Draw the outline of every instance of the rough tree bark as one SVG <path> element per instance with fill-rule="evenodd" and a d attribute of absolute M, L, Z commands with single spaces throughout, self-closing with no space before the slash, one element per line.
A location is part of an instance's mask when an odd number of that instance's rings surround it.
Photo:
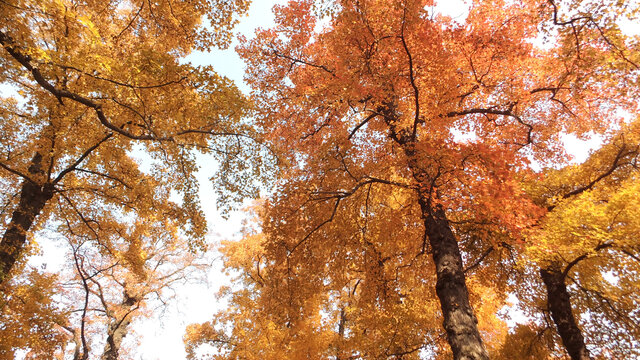
<path fill-rule="evenodd" d="M 107 315 L 109 316 L 110 320 L 107 331 L 107 338 L 104 350 L 100 360 L 118 360 L 123 339 L 128 333 L 132 317 L 130 316 L 138 307 L 139 299 L 134 296 L 130 296 L 125 289 L 123 300 L 120 308 L 122 312 L 119 317 L 113 310 L 107 310 Z"/>
<path fill-rule="evenodd" d="M 567 290 L 565 282 L 565 276 L 560 265 L 555 262 L 550 265 L 540 269 L 540 274 L 546 288 L 548 309 L 555 324 L 564 346 L 569 354 L 572 360 L 591 360 L 589 352 L 586 347 L 582 333 L 575 320 L 571 307 L 570 296 Z"/>
<path fill-rule="evenodd" d="M 40 184 L 37 181 L 45 175 L 42 166 L 42 154 L 36 153 L 31 162 L 28 172 L 29 179 L 24 179 L 21 188 L 20 196 L 18 204 L 7 227 L 0 243 L 0 285 L 4 284 L 9 278 L 9 274 L 16 262 L 22 254 L 26 242 L 27 234 L 34 222 L 36 218 L 42 211 L 46 204 L 53 197 L 53 185 L 47 182 Z"/>
<path fill-rule="evenodd" d="M 428 172 L 420 162 L 415 146 L 417 139 L 416 132 L 396 129 L 396 116 L 392 105 L 387 104 L 380 112 L 385 115 L 385 121 L 390 129 L 390 136 L 402 149 L 407 158 L 407 164 L 417 184 L 417 193 L 426 234 L 433 252 L 433 258 L 436 268 L 436 293 L 439 299 L 444 319 L 443 324 L 455 360 L 488 360 L 489 356 L 485 348 L 477 326 L 477 320 L 469 301 L 469 295 L 465 280 L 464 267 L 458 243 L 442 206 L 436 205 L 431 202 L 435 179 Z"/>
<path fill-rule="evenodd" d="M 469 296 L 465 281 L 463 262 L 457 241 L 441 206 L 436 209 L 426 209 L 421 204 L 426 231 L 433 253 L 433 257 L 436 267 L 437 280 L 436 285 L 436 293 L 440 301 L 444 320 L 443 324 L 446 332 L 448 341 L 453 351 L 454 359 L 459 360 L 485 360 L 489 359 L 477 327 L 477 319 L 469 302 Z"/>

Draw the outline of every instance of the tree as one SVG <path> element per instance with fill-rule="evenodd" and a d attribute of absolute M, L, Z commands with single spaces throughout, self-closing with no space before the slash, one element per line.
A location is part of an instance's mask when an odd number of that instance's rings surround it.
<path fill-rule="evenodd" d="M 590 198 L 588 194 L 595 188 L 617 184 L 608 189 L 613 197 L 629 192 L 619 183 L 632 180 L 624 180 L 635 166 L 637 155 L 636 125 L 631 124 L 610 139 L 610 143 L 593 155 L 582 166 L 568 166 L 559 171 L 548 169 L 544 172 L 542 186 L 538 185 L 534 196 L 539 204 L 550 212 L 544 219 L 542 233 L 547 234 L 548 222 L 560 221 L 555 225 L 567 230 L 574 235 L 580 232 L 575 228 L 602 228 L 605 215 L 583 214 L 584 210 L 594 211 L 594 199 L 583 201 L 575 198 Z M 593 2 L 555 1 L 549 0 L 552 27 L 562 40 L 560 57 L 567 63 L 571 63 L 577 69 L 610 68 L 623 71 L 614 77 L 630 86 L 627 90 L 618 88 L 614 94 L 622 99 L 628 95 L 630 99 L 637 97 L 637 84 L 628 81 L 626 76 L 617 77 L 624 72 L 631 74 L 639 69 L 638 58 L 634 50 L 638 45 L 637 41 L 624 35 L 618 24 L 620 18 L 632 19 L 636 16 L 637 8 L 614 2 Z M 603 239 L 595 240 L 594 235 L 587 232 L 584 238 L 576 238 L 565 233 L 565 237 L 557 237 L 555 242 L 539 234 L 535 236 L 529 248 L 541 249 L 546 247 L 547 256 L 539 272 L 547 292 L 547 308 L 555 324 L 564 346 L 572 359 L 586 359 L 590 358 L 584 337 L 573 314 L 572 303 L 566 283 L 574 266 L 590 257 L 593 252 L 617 252 L 611 249 L 612 243 Z M 602 309 L 616 307 L 615 303 L 596 290 L 590 297 L 601 297 L 594 303 L 607 302 L 608 306 L 590 306 L 588 311 L 609 313 L 608 317 L 625 328 L 630 318 L 611 316 L 611 311 Z M 628 346 L 618 337 L 619 341 L 599 344 L 600 348 L 608 346 L 624 353 Z M 587 276 L 590 280 L 601 278 L 607 270 L 592 263 L 592 273 Z M 603 71 L 598 78 L 610 84 L 606 78 L 612 72 Z M 573 249 L 568 252 L 558 246 L 561 241 Z M 634 329 L 624 329 L 619 333 L 632 334 Z M 619 225 L 632 230 L 632 224 Z M 607 50 L 598 54 L 594 48 Z M 581 75 L 575 82 L 585 81 Z M 638 110 L 633 108 L 626 108 L 633 113 Z M 601 207 L 599 211 L 607 212 L 616 210 L 605 210 Z M 561 206 L 563 210 L 555 211 L 557 206 Z M 564 211 L 571 207 L 574 211 Z"/>
<path fill-rule="evenodd" d="M 55 323 L 65 320 L 64 313 L 58 309 L 57 305 L 53 298 L 57 291 L 57 275 L 43 273 L 34 269 L 30 269 L 24 273 L 24 281 L 12 284 L 0 296 L 0 340 L 0 359 L 14 359 L 16 350 L 21 349 L 29 349 L 29 359 L 42 358 L 60 351 L 67 339 L 59 330 Z"/>
<path fill-rule="evenodd" d="M 382 253 L 404 254 L 403 264 L 425 248 L 432 255 L 436 270 L 436 293 L 439 298 L 447 337 L 455 359 L 487 359 L 469 297 L 463 258 L 481 258 L 483 250 L 503 244 L 513 247 L 523 240 L 523 230 L 533 226 L 545 210 L 529 200 L 518 180 L 530 170 L 531 159 L 546 165 L 566 160 L 559 133 L 602 132 L 620 121 L 619 109 L 634 110 L 637 89 L 624 86 L 633 82 L 632 62 L 623 51 L 619 61 L 603 61 L 620 48 L 608 37 L 598 37 L 598 27 L 575 29 L 558 18 L 558 7 L 554 2 L 534 1 L 512 4 L 496 1 L 475 1 L 464 24 L 458 25 L 450 19 L 431 12 L 427 1 L 324 1 L 323 26 L 318 32 L 312 1 L 296 1 L 277 9 L 277 28 L 258 32 L 257 37 L 239 50 L 249 63 L 248 81 L 254 87 L 254 98 L 260 108 L 258 119 L 284 164 L 282 182 L 266 210 L 265 247 L 286 273 L 315 273 L 323 263 L 331 263 L 332 255 L 320 257 L 314 241 L 330 248 L 333 240 L 323 231 L 348 213 L 350 207 L 362 209 L 363 192 L 373 186 L 409 189 L 404 205 L 413 207 L 415 219 L 408 220 L 396 214 L 397 223 L 387 229 L 390 233 L 417 221 L 425 234 L 407 239 L 417 251 L 410 255 L 394 248 L 393 241 L 381 242 Z M 473 238 L 462 237 L 460 224 L 476 224 L 479 229 Z M 544 35 L 550 39 L 543 48 L 532 45 Z M 347 205 L 346 199 L 360 196 L 360 206 Z"/>
<path fill-rule="evenodd" d="M 639 255 L 635 235 L 638 227 L 636 199 L 639 185 L 637 176 L 639 141 L 637 120 L 626 125 L 604 146 L 594 153 L 582 164 L 568 167 L 558 170 L 548 169 L 545 173 L 545 179 L 531 185 L 533 193 L 549 211 L 541 222 L 540 228 L 535 232 L 526 255 L 541 265 L 539 272 L 546 288 L 547 307 L 565 347 L 572 359 L 590 359 L 587 344 L 598 345 L 593 347 L 600 354 L 606 352 L 611 356 L 621 357 L 638 355 L 634 352 L 633 339 L 638 339 L 638 315 L 633 309 L 638 300 L 636 292 L 628 290 L 635 287 Z"/>
<path fill-rule="evenodd" d="M 76 359 L 86 359 L 92 354 L 101 354 L 100 358 L 106 360 L 115 360 L 127 352 L 122 346 L 124 338 L 131 332 L 130 326 L 134 319 L 150 314 L 153 308 L 161 308 L 167 303 L 168 293 L 175 285 L 189 279 L 198 268 L 195 255 L 184 250 L 187 246 L 185 238 L 173 238 L 170 228 L 165 227 L 162 221 L 136 223 L 131 232 L 132 239 L 124 237 L 110 244 L 109 251 L 103 251 L 107 246 L 95 239 L 77 234 L 69 239 L 75 276 L 65 282 L 68 292 L 61 294 L 65 299 L 61 305 L 66 309 L 67 316 L 63 328 L 72 335 L 71 341 L 75 342 Z M 105 345 L 103 349 L 95 349 L 90 345 L 102 339 Z"/>
<path fill-rule="evenodd" d="M 255 191 L 250 174 L 259 176 L 256 163 L 246 162 L 246 155 L 259 152 L 257 146 L 249 145 L 251 132 L 242 119 L 248 109 L 245 99 L 230 81 L 218 75 L 209 67 L 196 68 L 180 60 L 192 50 L 227 45 L 236 14 L 245 12 L 248 1 L 181 2 L 114 1 L 16 0 L 0 4 L 0 14 L 4 20 L 0 30 L 0 81 L 13 87 L 20 96 L 1 99 L 0 107 L 1 125 L 2 216 L 5 226 L 0 247 L 0 285 L 7 281 L 16 261 L 23 255 L 28 236 L 43 223 L 75 213 L 86 220 L 87 226 L 99 233 L 105 220 L 108 228 L 117 219 L 92 219 L 90 206 L 80 213 L 81 201 L 97 202 L 120 209 L 122 216 L 146 217 L 161 213 L 189 235 L 193 249 L 200 247 L 206 226 L 197 199 L 194 151 L 212 154 L 221 160 L 221 173 L 213 178 L 224 198 L 237 198 Z M 154 162 L 150 171 L 141 171 L 136 158 L 143 154 Z M 171 190 L 183 196 L 179 206 L 168 200 Z"/>
<path fill-rule="evenodd" d="M 426 256 L 414 257 L 413 248 L 406 249 L 412 264 L 404 264 L 402 255 L 394 256 L 379 245 L 386 240 L 396 240 L 400 249 L 413 244 L 403 241 L 421 232 L 419 226 L 414 226 L 388 236 L 384 230 L 389 225 L 391 217 L 369 218 L 361 213 L 360 199 L 345 199 L 343 215 L 317 233 L 328 240 L 324 243 L 313 242 L 297 255 L 289 257 L 267 250 L 272 245 L 257 229 L 245 232 L 245 238 L 238 242 L 226 242 L 222 249 L 227 269 L 238 275 L 236 284 L 221 294 L 229 299 L 229 306 L 207 323 L 191 326 L 184 338 L 191 359 L 208 344 L 220 349 L 219 359 L 297 359 L 304 357 L 323 359 L 376 358 L 393 358 L 416 359 L 424 351 L 435 354 L 440 352 L 444 337 L 432 324 L 438 319 L 437 302 L 423 300 L 435 298 L 432 283 L 424 281 L 424 273 L 435 276 Z M 369 211 L 393 211 L 386 206 L 397 208 L 396 195 L 387 197 L 383 189 L 373 187 L 369 193 Z M 264 217 L 256 219 L 263 230 L 271 225 L 263 223 Z M 292 227 L 278 224 L 287 228 L 283 233 L 293 231 Z M 306 271 L 302 266 L 314 267 L 312 271 Z M 307 229 L 301 228 L 299 235 Z"/>
<path fill-rule="evenodd" d="M 99 355 L 104 359 L 117 359 L 128 351 L 122 347 L 123 340 L 130 332 L 130 325 L 134 319 L 162 309 L 167 303 L 169 291 L 177 284 L 193 278 L 194 273 L 199 267 L 196 263 L 197 254 L 188 250 L 190 239 L 180 232 L 180 228 L 170 220 L 170 214 L 157 213 L 152 217 L 123 219 L 117 208 L 104 203 L 79 201 L 80 206 L 55 226 L 51 223 L 38 237 L 48 237 L 50 241 L 69 245 L 65 257 L 69 261 L 53 275 L 30 271 L 29 276 L 18 275 L 4 285 L 8 291 L 1 293 L 0 316 L 3 322 L 3 340 L 0 355 L 13 359 L 12 353 L 19 349 L 27 351 L 35 357 L 56 354 L 63 358 L 70 348 L 75 360 L 92 358 Z M 99 231 L 91 224 L 100 224 Z"/>

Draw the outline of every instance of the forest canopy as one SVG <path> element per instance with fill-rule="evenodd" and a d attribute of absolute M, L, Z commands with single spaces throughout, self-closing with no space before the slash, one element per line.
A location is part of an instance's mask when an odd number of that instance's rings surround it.
<path fill-rule="evenodd" d="M 0 84 L 16 91 L 0 98 L 0 170 L 2 234 L 0 245 L 0 358 L 134 359 L 136 350 L 123 344 L 134 336 L 132 322 L 167 305 L 169 294 L 208 266 L 202 259 L 216 251 L 232 281 L 217 294 L 226 306 L 186 328 L 184 342 L 189 359 L 569 359 L 573 360 L 640 357 L 640 163 L 640 37 L 627 34 L 621 23 L 638 22 L 639 3 L 602 0 L 469 1 L 466 17 L 453 19 L 428 0 L 296 0 L 274 6 L 275 24 L 238 38 L 236 50 L 246 65 L 247 95 L 211 66 L 196 66 L 184 60 L 191 53 L 230 46 L 235 23 L 250 8 L 249 0 L 178 1 L 4 0 L 0 2 Z M 245 199 L 261 197 L 245 209 L 241 237 L 212 248 L 202 206 L 196 174 L 201 153 L 214 157 L 219 165 L 209 175 L 217 192 L 217 206 L 227 213 Z M 65 270 L 53 274 L 28 263 L 43 236 L 65 248 Z M 580 163 L 571 160 L 564 138 L 598 139 L 603 144 Z M 514 311 L 524 314 L 517 322 L 509 318 Z"/>

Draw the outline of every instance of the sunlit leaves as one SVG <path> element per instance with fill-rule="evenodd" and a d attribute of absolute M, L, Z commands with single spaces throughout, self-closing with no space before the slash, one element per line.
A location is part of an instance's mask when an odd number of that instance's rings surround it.
<path fill-rule="evenodd" d="M 90 346 L 94 337 L 100 337 L 100 324 L 111 333 L 107 336 L 122 340 L 128 324 L 151 296 L 162 297 L 162 289 L 183 277 L 193 261 L 192 254 L 205 248 L 206 222 L 200 204 L 195 154 L 213 155 L 221 164 L 212 179 L 221 195 L 219 201 L 226 208 L 247 195 L 257 196 L 257 186 L 270 163 L 250 160 L 265 150 L 258 145 L 256 133 L 245 120 L 252 106 L 231 81 L 217 74 L 212 67 L 194 67 L 183 59 L 193 50 L 228 46 L 236 19 L 247 10 L 249 1 L 121 1 L 17 0 L 0 3 L 0 45 L 1 86 L 16 90 L 16 95 L 0 99 L 0 166 L 3 234 L 1 283 L 11 289 L 32 286 L 17 268 L 10 272 L 15 263 L 26 259 L 25 247 L 43 227 L 58 241 L 69 245 L 68 267 L 60 273 L 71 286 L 58 292 L 66 317 L 56 329 L 84 355 L 102 350 Z M 40 351 L 38 342 L 13 341 L 19 331 L 12 337 L 3 335 L 3 346 L 11 346 Z M 49 316 L 56 314 L 52 300 L 54 290 L 43 288 L 47 295 L 31 302 L 51 307 Z M 13 312 L 13 306 L 0 308 L 0 313 L 18 321 L 22 315 Z M 10 274 L 26 284 L 10 282 Z M 45 199 L 35 208 L 32 198 Z M 24 309 L 25 317 L 37 310 Z M 51 330 L 43 327 L 43 335 Z"/>
<path fill-rule="evenodd" d="M 421 319 L 422 312 L 437 308 L 432 288 L 435 282 L 423 221 L 437 206 L 444 208 L 463 253 L 465 275 L 483 334 L 492 353 L 506 357 L 533 353 L 542 357 L 560 354 L 554 338 L 536 324 L 508 331 L 502 319 L 497 316 L 509 293 L 520 291 L 518 281 L 534 284 L 538 265 L 561 258 L 567 263 L 584 255 L 587 263 L 609 244 L 618 225 L 622 238 L 636 230 L 624 213 L 612 207 L 627 202 L 639 190 L 624 181 L 635 177 L 637 143 L 622 116 L 638 109 L 633 40 L 619 32 L 612 15 L 633 12 L 619 3 L 606 13 L 604 5 L 581 2 L 528 1 L 524 2 L 474 1 L 464 24 L 434 13 L 429 1 L 345 1 L 294 1 L 276 9 L 276 27 L 257 31 L 255 38 L 240 45 L 239 51 L 249 64 L 247 77 L 257 106 L 256 121 L 280 159 L 281 177 L 273 194 L 264 204 L 258 223 L 259 232 L 223 249 L 228 265 L 237 271 L 245 289 L 225 293 L 237 307 L 206 325 L 235 339 L 244 337 L 247 324 L 257 308 L 283 331 L 304 334 L 319 312 L 339 339 L 330 344 L 330 357 L 378 358 L 397 355 L 400 347 L 406 357 L 437 356 L 447 352 L 438 339 L 437 315 Z M 581 166 L 570 166 L 561 135 L 568 133 L 579 137 L 602 136 L 608 144 Z M 221 347 L 220 358 L 232 358 L 250 345 L 242 343 Z M 510 341 L 522 345 L 534 338 L 545 339 L 526 353 L 506 344 Z M 599 279 L 605 268 L 591 271 L 589 279 Z M 412 338 L 405 330 L 424 331 Z M 263 343 L 253 339 L 257 352 Z M 282 357 L 292 354 L 285 346 Z M 620 128 L 625 135 L 612 135 Z"/>

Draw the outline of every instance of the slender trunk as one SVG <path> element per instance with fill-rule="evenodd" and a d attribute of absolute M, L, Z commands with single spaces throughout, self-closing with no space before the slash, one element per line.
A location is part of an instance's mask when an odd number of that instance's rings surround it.
<path fill-rule="evenodd" d="M 83 348 L 81 339 L 78 331 L 73 331 L 73 339 L 75 346 L 73 360 L 86 360 L 88 357 L 88 352 L 84 351 L 85 349 Z"/>
<path fill-rule="evenodd" d="M 121 305 L 121 309 L 123 312 L 120 316 L 116 316 L 112 311 L 108 311 L 108 313 L 110 320 L 107 331 L 107 339 L 101 360 L 118 360 L 119 356 L 119 353 L 123 339 L 128 334 L 129 326 L 132 320 L 131 313 L 136 310 L 139 299 L 132 297 L 125 291 L 123 301 Z"/>
<path fill-rule="evenodd" d="M 345 308 L 343 307 L 340 312 L 340 318 L 338 326 L 338 333 L 339 337 L 337 341 L 336 348 L 336 360 L 342 360 L 348 358 L 342 349 L 342 344 L 345 339 L 344 336 L 346 320 Z M 342 356 L 345 355 L 345 357 Z"/>
<path fill-rule="evenodd" d="M 559 265 L 554 263 L 547 267 L 540 269 L 540 274 L 547 290 L 547 302 L 549 311 L 564 345 L 572 360 L 587 360 L 591 359 L 589 352 L 586 347 L 582 333 L 575 320 L 571 307 L 570 297 L 564 281 L 565 277 Z"/>
<path fill-rule="evenodd" d="M 21 256 L 25 246 L 27 233 L 33 224 L 36 218 L 42 211 L 47 202 L 53 197 L 53 186 L 48 183 L 41 185 L 25 179 L 22 184 L 18 206 L 13 212 L 11 220 L 7 227 L 0 243 L 0 285 L 4 284 L 9 278 L 9 274 L 16 262 Z M 42 156 L 38 153 L 36 153 L 28 170 L 30 178 L 34 180 L 41 179 L 44 174 L 42 167 Z"/>

